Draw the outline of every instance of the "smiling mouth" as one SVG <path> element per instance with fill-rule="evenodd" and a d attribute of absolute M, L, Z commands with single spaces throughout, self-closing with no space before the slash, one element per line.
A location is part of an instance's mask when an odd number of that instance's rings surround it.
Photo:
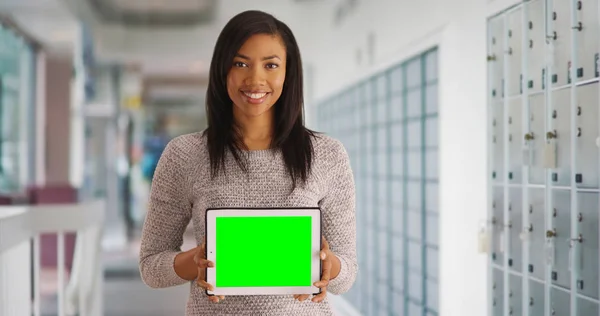
<path fill-rule="evenodd" d="M 243 94 L 247 96 L 247 97 L 255 100 L 259 100 L 265 97 L 268 93 L 266 92 L 243 92 Z"/>

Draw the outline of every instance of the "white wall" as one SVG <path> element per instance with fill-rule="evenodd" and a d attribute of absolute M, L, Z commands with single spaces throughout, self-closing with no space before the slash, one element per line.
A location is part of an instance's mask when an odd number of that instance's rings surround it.
<path fill-rule="evenodd" d="M 384 69 L 439 43 L 439 97 L 440 181 L 439 185 L 440 227 L 440 315 L 459 315 L 472 316 L 487 315 L 488 295 L 486 257 L 477 252 L 477 233 L 481 220 L 486 220 L 487 200 L 487 138 L 486 127 L 487 115 L 486 92 L 486 17 L 490 9 L 484 0 L 459 0 L 455 1 L 435 0 L 405 1 L 389 0 L 359 1 L 359 7 L 340 27 L 334 28 L 330 20 L 333 16 L 332 7 L 316 14 L 315 23 L 305 24 L 304 28 L 296 28 L 306 63 L 310 64 L 314 81 L 311 86 L 317 101 L 321 100 L 376 71 Z M 368 63 L 367 39 L 369 32 L 373 32 L 375 37 L 372 65 Z M 357 64 L 356 49 L 362 49 L 362 64 Z"/>

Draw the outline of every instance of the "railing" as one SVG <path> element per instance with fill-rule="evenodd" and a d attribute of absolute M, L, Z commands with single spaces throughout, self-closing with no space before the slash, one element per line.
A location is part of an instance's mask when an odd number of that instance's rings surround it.
<path fill-rule="evenodd" d="M 0 316 L 41 316 L 40 273 L 40 234 L 51 233 L 57 234 L 58 316 L 76 315 L 83 316 L 101 316 L 103 312 L 102 290 L 103 286 L 101 251 L 101 240 L 105 209 L 105 201 L 94 201 L 82 203 L 69 204 L 22 206 L 0 206 Z M 65 235 L 69 232 L 76 232 L 77 236 L 71 274 L 67 285 L 65 282 Z"/>

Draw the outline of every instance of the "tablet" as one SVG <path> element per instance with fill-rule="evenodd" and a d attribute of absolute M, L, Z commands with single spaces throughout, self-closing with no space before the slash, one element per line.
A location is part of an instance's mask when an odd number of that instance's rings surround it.
<path fill-rule="evenodd" d="M 321 261 L 319 255 L 321 247 L 321 212 L 319 208 L 286 208 L 268 209 L 228 208 L 226 209 L 208 209 L 206 213 L 206 258 L 215 263 L 215 268 L 207 268 L 206 281 L 214 287 L 214 291 L 207 291 L 207 295 L 269 295 L 320 294 L 320 289 L 313 284 L 321 279 Z"/>

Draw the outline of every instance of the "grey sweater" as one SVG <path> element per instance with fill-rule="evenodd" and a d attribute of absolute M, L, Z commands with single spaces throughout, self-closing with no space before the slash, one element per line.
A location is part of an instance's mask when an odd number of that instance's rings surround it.
<path fill-rule="evenodd" d="M 162 288 L 181 285 L 187 283 L 190 289 L 186 315 L 234 315 L 303 316 L 332 315 L 328 299 L 321 303 L 313 303 L 310 299 L 303 302 L 296 301 L 292 296 L 229 296 L 219 303 L 210 303 L 204 291 L 193 282 L 182 279 L 174 272 L 174 258 L 181 250 L 184 232 L 191 220 L 193 224 L 195 240 L 199 244 L 203 241 L 205 230 L 205 209 L 216 207 L 321 207 L 324 237 L 328 240 L 331 249 L 341 260 L 341 272 L 328 286 L 328 295 L 345 293 L 353 285 L 358 269 L 356 254 L 355 190 L 354 181 L 347 154 L 342 144 L 333 138 L 323 135 L 315 136 L 313 143 L 315 154 L 313 168 L 306 185 L 300 185 L 290 193 L 292 183 L 279 152 L 274 150 L 248 151 L 248 175 L 241 170 L 229 154 L 226 158 L 226 175 L 211 180 L 209 160 L 206 139 L 200 132 L 181 136 L 170 141 L 158 163 L 151 188 L 148 211 L 143 228 L 140 255 L 140 271 L 144 283 L 153 288 Z"/>

